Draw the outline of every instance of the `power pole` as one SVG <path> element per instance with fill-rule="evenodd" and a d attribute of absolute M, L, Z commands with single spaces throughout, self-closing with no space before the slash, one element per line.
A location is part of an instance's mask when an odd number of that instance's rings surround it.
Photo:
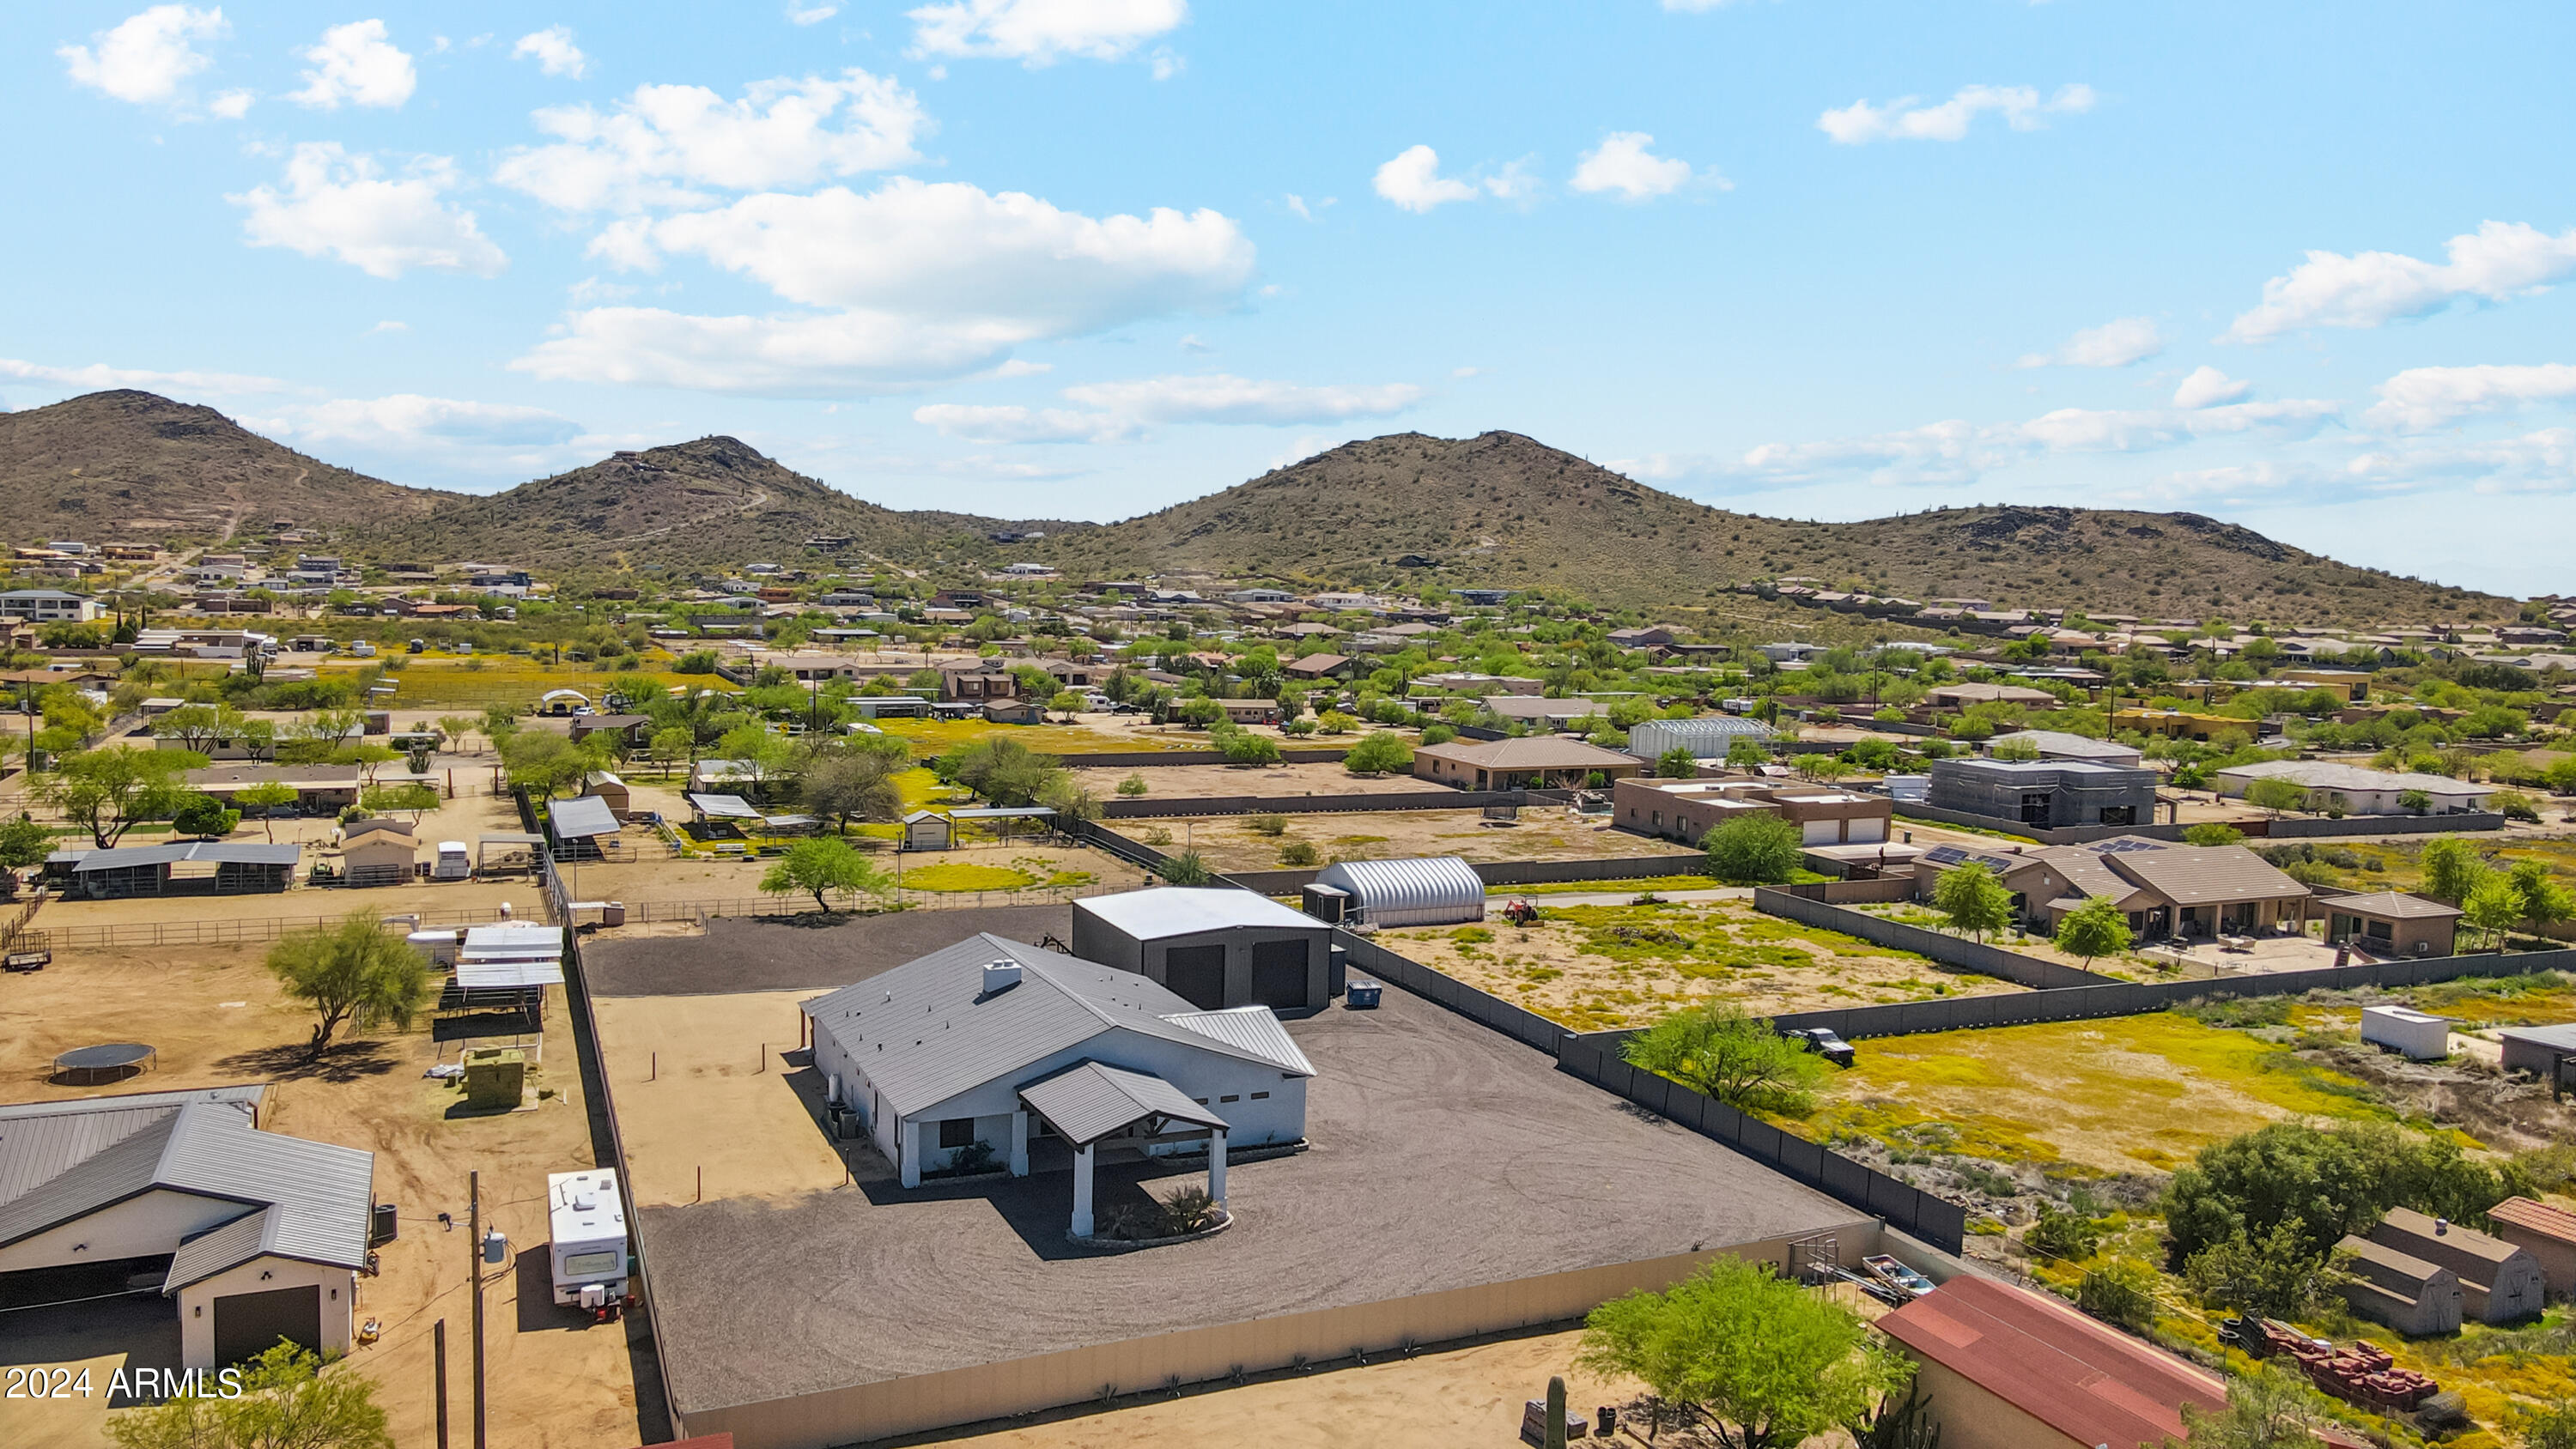
<path fill-rule="evenodd" d="M 434 1323 L 433 1336 L 436 1430 L 437 1449 L 449 1449 L 449 1399 L 447 1375 L 445 1322 L 442 1317 Z"/>
<path fill-rule="evenodd" d="M 479 1171 L 469 1172 L 469 1271 L 473 1302 L 473 1449 L 487 1449 L 486 1383 L 485 1379 L 484 1284 L 481 1272 L 482 1236 L 479 1212 Z"/>

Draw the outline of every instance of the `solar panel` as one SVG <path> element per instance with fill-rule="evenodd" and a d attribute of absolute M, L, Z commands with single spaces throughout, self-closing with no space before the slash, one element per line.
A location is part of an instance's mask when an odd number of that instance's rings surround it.
<path fill-rule="evenodd" d="M 1940 845 L 1926 852 L 1924 858 L 1933 863 L 1946 866 L 1955 865 L 1967 858 L 1967 853 L 1963 848 L 1952 845 Z"/>
<path fill-rule="evenodd" d="M 2092 844 L 2089 848 L 2099 854 L 2117 854 L 2164 849 L 2160 842 L 2131 837 L 2118 837 Z"/>

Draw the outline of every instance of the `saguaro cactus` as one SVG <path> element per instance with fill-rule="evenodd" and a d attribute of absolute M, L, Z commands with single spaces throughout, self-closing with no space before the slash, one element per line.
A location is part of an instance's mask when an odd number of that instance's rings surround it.
<path fill-rule="evenodd" d="M 1546 1408 L 1547 1416 L 1543 1440 L 1544 1449 L 1566 1449 L 1567 1437 L 1567 1386 L 1562 1376 L 1551 1376 L 1547 1387 Z"/>

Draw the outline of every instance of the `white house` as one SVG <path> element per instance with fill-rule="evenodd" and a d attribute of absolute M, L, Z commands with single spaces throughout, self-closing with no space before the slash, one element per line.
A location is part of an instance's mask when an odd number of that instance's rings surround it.
<path fill-rule="evenodd" d="M 0 1106 L 0 1281 L 41 1302 L 86 1267 L 153 1275 L 180 1316 L 182 1367 L 213 1368 L 258 1354 L 283 1337 L 326 1355 L 347 1352 L 369 1241 L 373 1154 L 266 1132 L 255 1125 L 266 1087 L 253 1085 Z"/>
<path fill-rule="evenodd" d="M 1267 1006 L 1205 1011 L 1140 975 L 1004 939 L 988 932 L 804 1004 L 829 1101 L 850 1112 L 909 1189 L 933 1172 L 989 1159 L 1020 1177 L 1069 1162 L 1073 1171 L 1072 1236 L 1091 1237 L 1093 1169 L 1099 1156 L 1208 1152 L 1209 1193 L 1222 1206 L 1227 1146 L 1287 1143 L 1303 1138 L 1309 1061 Z"/>
<path fill-rule="evenodd" d="M 2253 763 L 2220 770 L 2213 776 L 2217 789 L 2224 795 L 2242 797 L 2253 780 L 2269 778 L 2286 779 L 2306 789 L 2313 809 L 2336 804 L 2348 815 L 2392 815 L 2412 813 L 2400 798 L 2410 792 L 2420 791 L 2430 799 L 2426 814 L 2445 814 L 2483 811 L 2494 790 L 2493 786 L 2428 774 L 2387 772 L 2327 761 L 2278 760 Z"/>
<path fill-rule="evenodd" d="M 0 618 L 39 623 L 94 621 L 98 616 L 96 601 L 88 597 L 60 590 L 40 589 L 20 589 L 0 592 Z"/>

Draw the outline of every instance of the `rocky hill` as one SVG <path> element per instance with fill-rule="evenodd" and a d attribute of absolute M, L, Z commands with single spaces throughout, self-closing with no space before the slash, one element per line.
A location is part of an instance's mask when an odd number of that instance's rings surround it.
<path fill-rule="evenodd" d="M 147 392 L 123 390 L 89 394 L 45 407 L 0 414 L 0 538 L 16 543 L 71 537 L 94 542 L 222 539 L 240 528 L 264 529 L 278 519 L 331 529 L 427 515 L 452 495 L 401 486 L 322 462 L 244 429 L 213 409 L 179 403 Z"/>
<path fill-rule="evenodd" d="M 1855 523 L 1807 523 L 1724 511 L 1646 486 L 1521 435 L 1498 431 L 1459 441 L 1406 433 L 1351 443 L 1235 487 L 1152 514 L 996 552 L 1002 558 L 1040 558 L 1082 576 L 1129 576 L 1186 569 L 1316 583 L 1433 580 L 1450 586 L 1555 587 L 1602 602 L 1654 610 L 1715 603 L 1738 583 L 1794 577 L 1916 598 L 1977 598 L 2019 605 L 2067 604 L 2150 617 L 2207 616 L 2303 623 L 2512 615 L 2506 601 L 2352 567 L 2200 515 L 2031 507 L 1949 509 Z"/>

